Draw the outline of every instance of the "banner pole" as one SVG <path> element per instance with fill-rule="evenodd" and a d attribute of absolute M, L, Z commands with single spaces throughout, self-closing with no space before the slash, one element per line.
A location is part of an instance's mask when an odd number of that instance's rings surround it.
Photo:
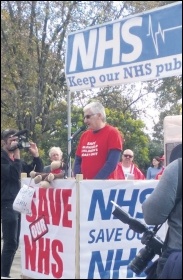
<path fill-rule="evenodd" d="M 67 95 L 67 106 L 68 110 L 67 114 L 68 122 L 68 139 L 70 139 L 71 135 L 71 102 L 70 91 L 68 88 Z M 68 156 L 68 177 L 71 177 L 71 158 L 72 157 Z M 71 155 L 71 141 L 68 141 L 68 155 Z"/>

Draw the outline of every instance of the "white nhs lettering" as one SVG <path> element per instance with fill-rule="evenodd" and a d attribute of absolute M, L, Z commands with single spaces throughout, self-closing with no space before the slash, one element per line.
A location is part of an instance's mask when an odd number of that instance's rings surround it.
<path fill-rule="evenodd" d="M 110 29 L 104 26 L 93 29 L 90 30 L 88 36 L 86 44 L 83 32 L 75 34 L 73 39 L 73 43 L 72 52 L 69 70 L 69 73 L 76 71 L 76 67 L 78 63 L 78 58 L 80 54 L 82 67 L 84 71 L 85 70 L 102 67 L 104 64 L 107 54 L 107 50 L 112 50 L 111 66 L 123 63 L 129 63 L 138 59 L 142 52 L 142 40 L 137 36 L 131 33 L 130 29 L 137 26 L 142 27 L 142 17 L 135 17 L 127 20 L 123 23 L 119 22 L 112 24 L 112 23 L 107 27 L 111 27 Z M 130 52 L 123 52 L 123 46 L 122 42 L 131 46 L 130 48 Z M 112 39 L 107 39 L 108 33 L 112 33 Z"/>

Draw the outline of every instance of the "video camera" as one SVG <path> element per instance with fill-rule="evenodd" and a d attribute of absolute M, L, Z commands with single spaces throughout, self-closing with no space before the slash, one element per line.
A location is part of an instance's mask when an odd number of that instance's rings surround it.
<path fill-rule="evenodd" d="M 13 136 L 12 134 L 12 137 L 17 136 L 18 136 L 18 144 L 10 149 L 10 151 L 13 151 L 18 148 L 19 149 L 26 149 L 30 148 L 30 144 L 28 138 L 28 130 L 26 129 L 16 132 Z"/>
<path fill-rule="evenodd" d="M 156 232 L 158 231 L 159 227 L 155 227 L 153 230 L 149 230 L 147 226 L 140 221 L 131 217 L 128 213 L 123 210 L 113 201 L 111 201 L 115 207 L 115 209 L 112 213 L 113 215 L 124 223 L 129 225 L 129 228 L 133 230 L 138 233 L 144 233 L 141 239 L 141 243 L 146 245 L 145 247 L 140 250 L 136 256 L 130 263 L 128 267 L 134 272 L 138 275 L 142 273 L 145 269 L 150 261 L 154 258 L 156 254 L 160 256 L 162 252 L 163 242 L 157 235 L 156 237 Z"/>

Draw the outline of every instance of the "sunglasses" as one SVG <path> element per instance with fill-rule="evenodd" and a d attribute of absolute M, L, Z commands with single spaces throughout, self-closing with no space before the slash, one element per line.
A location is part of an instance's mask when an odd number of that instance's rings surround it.
<path fill-rule="evenodd" d="M 84 119 L 87 118 L 85 119 L 90 119 L 91 116 L 96 115 L 94 114 L 90 114 L 90 115 L 86 115 L 85 114 Z"/>
<path fill-rule="evenodd" d="M 134 158 L 133 157 L 132 155 L 124 154 L 123 153 L 124 157 Z"/>

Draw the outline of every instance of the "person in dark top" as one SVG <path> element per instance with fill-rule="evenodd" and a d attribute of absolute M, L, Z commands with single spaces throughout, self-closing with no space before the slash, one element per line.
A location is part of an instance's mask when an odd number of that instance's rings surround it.
<path fill-rule="evenodd" d="M 167 221 L 168 227 L 168 233 L 166 236 L 161 256 L 159 258 L 156 272 L 159 279 L 181 279 L 174 275 L 174 278 L 159 278 L 167 259 L 171 253 L 175 252 L 182 251 L 182 176 L 182 158 L 178 158 L 173 161 L 167 165 L 157 185 L 153 191 L 150 196 L 148 196 L 142 204 L 142 210 L 145 222 L 148 225 L 161 225 Z M 180 255 L 176 255 L 171 259 L 172 263 L 172 269 L 174 269 L 173 263 L 176 262 L 175 258 L 179 258 L 177 260 L 176 267 L 179 263 L 180 259 Z M 179 270 L 177 266 L 177 273 L 181 271 Z M 150 279 L 157 279 L 155 278 L 147 278 Z"/>
<path fill-rule="evenodd" d="M 182 143 L 179 144 L 173 148 L 170 154 L 169 162 L 171 162 L 178 158 L 182 158 Z"/>
<path fill-rule="evenodd" d="M 1 277 L 10 277 L 10 272 L 16 251 L 19 245 L 20 225 L 20 213 L 13 210 L 13 204 L 14 200 L 20 189 L 21 185 L 21 172 L 27 173 L 27 177 L 33 169 L 38 172 L 43 172 L 43 163 L 39 156 L 39 152 L 36 144 L 30 141 L 30 146 L 29 151 L 33 157 L 32 163 L 28 164 L 24 161 L 20 159 L 20 150 L 17 145 L 18 145 L 18 137 L 13 135 L 18 131 L 14 129 L 6 129 L 1 134 L 1 214 L 2 224 L 3 244 L 1 256 Z"/>

